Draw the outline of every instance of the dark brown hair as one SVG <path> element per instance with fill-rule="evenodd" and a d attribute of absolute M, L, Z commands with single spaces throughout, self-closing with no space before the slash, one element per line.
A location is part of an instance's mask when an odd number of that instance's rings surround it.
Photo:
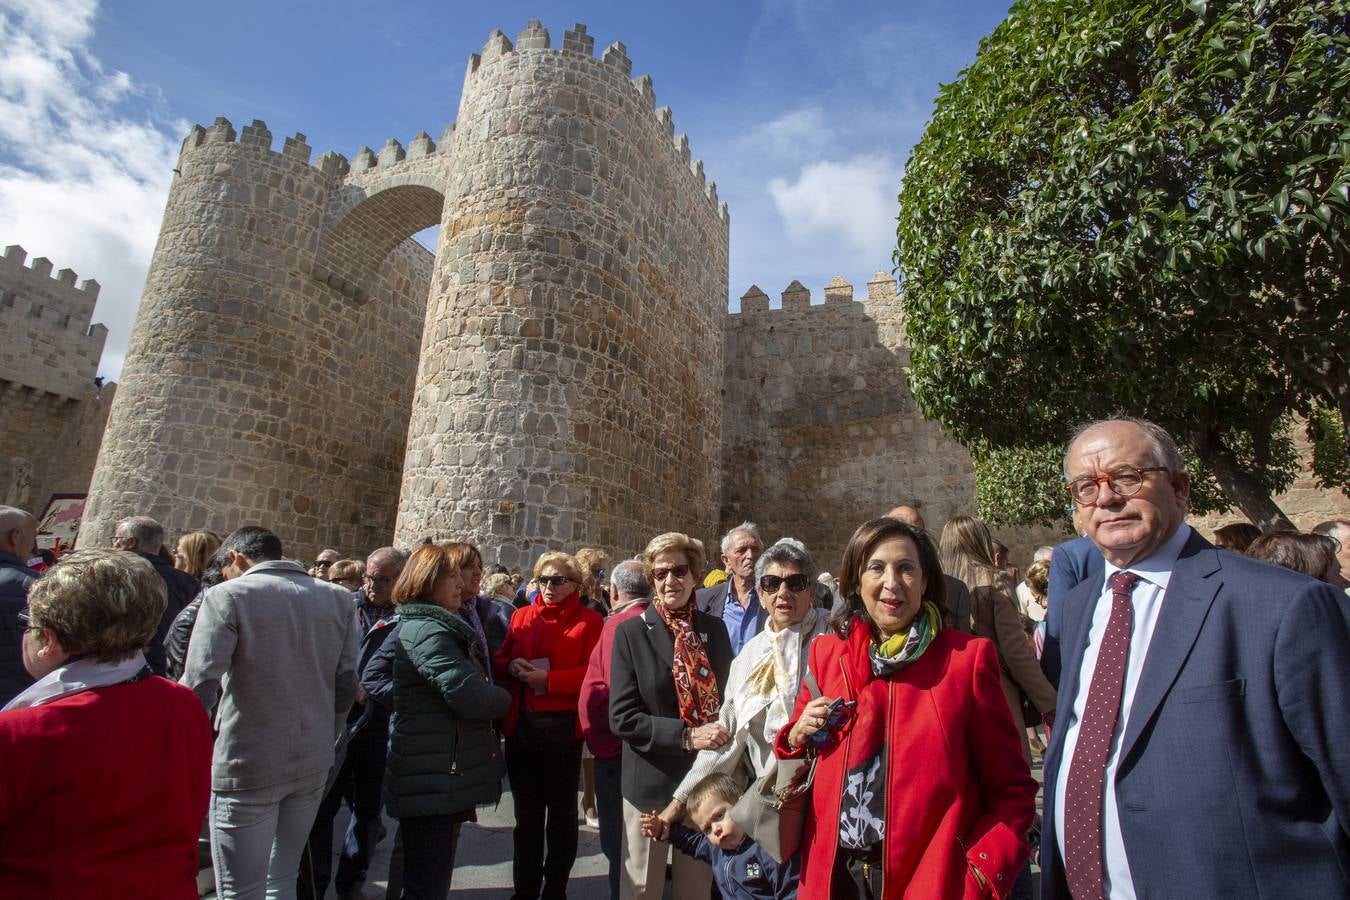
<path fill-rule="evenodd" d="M 444 575 L 458 570 L 452 559 L 448 545 L 422 544 L 413 551 L 392 590 L 392 602 L 396 605 L 423 600 L 429 600 L 433 595 L 435 582 Z"/>
<path fill-rule="evenodd" d="M 1284 567 L 1322 581 L 1327 571 L 1337 564 L 1337 553 L 1339 546 L 1334 539 L 1322 535 L 1286 531 L 1265 534 L 1253 541 L 1247 549 L 1246 556 Z"/>
<path fill-rule="evenodd" d="M 1231 550 L 1238 553 L 1245 553 L 1253 542 L 1263 534 L 1257 526 L 1248 522 L 1237 522 L 1217 528 L 1214 533 L 1214 542 L 1218 547 Z"/>
<path fill-rule="evenodd" d="M 861 598 L 859 588 L 862 573 L 872 553 L 880 544 L 892 539 L 904 537 L 914 542 L 919 552 L 920 567 L 925 583 L 922 599 L 935 604 L 945 622 L 948 618 L 945 581 L 937 552 L 926 533 L 901 520 L 888 517 L 881 517 L 865 523 L 856 530 L 844 551 L 839 570 L 838 585 L 845 602 L 839 605 L 831 618 L 831 628 L 842 637 L 846 637 L 852 619 L 858 617 L 867 623 L 874 637 L 878 637 L 878 631 Z"/>

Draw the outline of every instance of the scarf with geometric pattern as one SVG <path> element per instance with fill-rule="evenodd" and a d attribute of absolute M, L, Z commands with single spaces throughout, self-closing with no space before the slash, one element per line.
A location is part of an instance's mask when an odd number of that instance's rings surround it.
<path fill-rule="evenodd" d="M 653 605 L 672 636 L 674 647 L 672 667 L 681 720 L 693 728 L 716 720 L 720 711 L 721 699 L 704 643 L 693 627 L 694 604 L 691 600 L 678 610 L 669 610 L 665 603 L 657 602 Z"/>

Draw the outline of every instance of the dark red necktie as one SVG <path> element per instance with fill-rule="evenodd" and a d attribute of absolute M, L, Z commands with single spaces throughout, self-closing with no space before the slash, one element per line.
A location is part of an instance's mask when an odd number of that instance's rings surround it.
<path fill-rule="evenodd" d="M 1127 572 L 1118 572 L 1111 577 L 1112 602 L 1110 616 L 1100 644 L 1067 781 L 1064 806 L 1065 866 L 1066 878 L 1073 900 L 1102 900 L 1105 896 L 1103 834 L 1102 822 L 1106 766 L 1121 703 L 1133 624 L 1131 593 L 1140 576 Z"/>

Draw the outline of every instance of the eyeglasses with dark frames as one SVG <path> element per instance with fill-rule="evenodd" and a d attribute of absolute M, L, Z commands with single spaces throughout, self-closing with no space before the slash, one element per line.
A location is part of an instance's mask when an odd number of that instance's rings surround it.
<path fill-rule="evenodd" d="M 806 574 L 797 573 L 788 576 L 762 575 L 759 581 L 759 588 L 762 593 L 769 595 L 777 593 L 782 585 L 786 584 L 790 591 L 797 592 L 805 591 L 812 583 Z"/>
<path fill-rule="evenodd" d="M 1152 472 L 1167 472 L 1169 468 L 1162 466 L 1138 467 L 1122 465 L 1110 472 L 1099 476 L 1084 476 L 1070 482 L 1065 487 L 1073 502 L 1080 506 L 1086 506 L 1096 501 L 1100 491 L 1100 486 L 1104 483 L 1118 496 L 1126 497 L 1135 495 L 1141 488 L 1146 474 Z"/>
<path fill-rule="evenodd" d="M 555 588 L 559 587 L 571 581 L 569 577 L 561 575 L 553 575 L 549 576 L 539 576 L 538 581 L 541 586 L 547 586 Z"/>

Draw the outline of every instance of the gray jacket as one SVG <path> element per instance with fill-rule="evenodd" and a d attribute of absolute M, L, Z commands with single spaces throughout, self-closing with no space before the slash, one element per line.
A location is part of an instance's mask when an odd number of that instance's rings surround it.
<path fill-rule="evenodd" d="M 215 721 L 219 734 L 215 744 L 212 777 L 214 791 L 239 791 L 267 787 L 328 770 L 334 763 L 334 743 L 357 689 L 356 660 L 359 631 L 349 591 L 308 576 L 300 565 L 282 560 L 259 563 L 240 576 L 204 591 L 181 683 L 195 691 L 209 711 L 216 706 Z"/>

